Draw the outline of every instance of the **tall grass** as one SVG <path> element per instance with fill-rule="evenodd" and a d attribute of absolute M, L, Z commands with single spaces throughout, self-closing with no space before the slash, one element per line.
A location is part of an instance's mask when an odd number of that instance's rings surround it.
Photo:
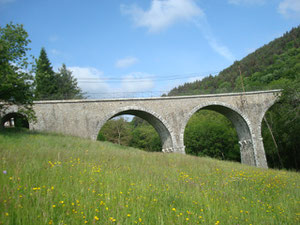
<path fill-rule="evenodd" d="M 95 142 L 78 138 L 51 134 L 43 134 L 27 132 L 1 132 L 0 137 L 0 192 L 0 224 L 24 224 L 28 225 L 49 224 L 163 224 L 300 224 L 300 192 L 299 188 L 300 180 L 300 173 L 292 172 L 260 169 L 235 163 L 175 154 L 149 153 L 135 149 L 122 147 L 108 143 Z"/>

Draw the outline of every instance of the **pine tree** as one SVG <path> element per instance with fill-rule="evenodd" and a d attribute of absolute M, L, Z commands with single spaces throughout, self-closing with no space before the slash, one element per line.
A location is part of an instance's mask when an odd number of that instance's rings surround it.
<path fill-rule="evenodd" d="M 58 87 L 57 77 L 53 70 L 50 62 L 47 56 L 47 54 L 44 48 L 42 48 L 40 54 L 39 58 L 36 62 L 36 70 L 35 79 L 36 85 L 35 94 L 35 98 L 39 100 L 54 99 L 56 98 Z"/>
<path fill-rule="evenodd" d="M 65 64 L 64 63 L 57 74 L 58 84 L 57 100 L 58 99 L 80 99 L 84 98 L 83 95 L 82 90 L 78 87 L 77 80 L 77 79 L 72 76 L 72 72 L 69 70 L 67 68 Z"/>

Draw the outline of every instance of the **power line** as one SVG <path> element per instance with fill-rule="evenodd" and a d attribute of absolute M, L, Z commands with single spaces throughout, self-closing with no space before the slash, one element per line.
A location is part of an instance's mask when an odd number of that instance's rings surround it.
<path fill-rule="evenodd" d="M 184 74 L 166 75 L 168 76 L 160 75 L 159 77 L 155 76 L 149 76 L 141 78 L 131 78 L 127 79 L 123 77 L 124 78 L 114 78 L 110 77 L 104 78 L 78 78 L 77 81 L 81 83 L 95 83 L 114 82 L 119 82 L 123 81 L 130 82 L 136 82 L 134 83 L 149 81 L 150 78 L 153 82 L 154 81 L 175 80 L 191 78 L 193 78 L 196 76 L 205 76 L 203 75 L 199 75 L 204 73 L 190 73 L 188 74 Z M 215 75 L 219 73 L 219 71 L 216 71 L 212 72 L 212 71 L 208 74 L 212 74 Z"/>

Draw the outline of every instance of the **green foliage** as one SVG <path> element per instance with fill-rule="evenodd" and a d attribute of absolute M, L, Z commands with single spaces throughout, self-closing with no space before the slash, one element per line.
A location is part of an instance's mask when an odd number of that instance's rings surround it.
<path fill-rule="evenodd" d="M 299 200 L 300 196 L 299 187 L 300 174 L 293 172 L 261 169 L 231 162 L 218 161 L 208 158 L 177 154 L 153 154 L 135 149 L 116 145 L 109 143 L 94 142 L 89 140 L 53 134 L 43 134 L 27 132 L 14 132 L 10 131 L 0 133 L 0 182 L 1 186 L 0 219 L 2 224 L 24 225 L 49 224 L 101 224 L 105 225 L 118 224 L 167 224 L 220 224 L 224 225 L 241 224 L 299 224 Z"/>
<path fill-rule="evenodd" d="M 283 168 L 295 169 L 300 170 L 300 154 L 299 150 L 300 142 L 299 136 L 300 130 L 300 77 L 291 82 L 287 83 L 281 95 L 279 100 L 266 115 L 266 117 L 273 131 L 275 139 L 277 143 L 278 147 L 274 144 L 270 136 L 270 132 L 263 123 L 263 136 L 265 140 L 264 142 L 267 155 L 270 166 L 277 168 Z"/>
<path fill-rule="evenodd" d="M 34 113 L 32 109 L 33 96 L 32 81 L 32 76 L 27 71 L 29 63 L 26 53 L 30 49 L 27 47 L 30 42 L 27 32 L 24 29 L 22 25 L 10 23 L 4 27 L 0 27 L 0 102 L 4 102 L 7 104 L 15 104 L 24 106 L 20 110 L 20 112 L 28 117 L 28 119 L 34 119 Z M 5 105 L 0 105 L 0 111 L 5 109 Z"/>
<path fill-rule="evenodd" d="M 57 74 L 53 70 L 45 49 L 42 47 L 39 58 L 36 62 L 36 70 L 35 81 L 36 85 L 35 94 L 36 99 L 41 100 L 59 100 L 76 99 L 80 99 L 84 98 L 82 91 L 78 86 L 76 78 L 72 77 L 72 72 L 68 69 L 64 63 Z"/>
<path fill-rule="evenodd" d="M 161 151 L 162 149 L 160 138 L 158 134 L 155 130 L 149 123 L 142 119 L 138 117 L 134 117 L 131 122 L 126 121 L 123 117 L 119 117 L 108 121 L 101 129 L 98 135 L 97 140 L 102 141 L 108 141 L 114 143 L 137 148 L 142 149 L 146 151 Z"/>
<path fill-rule="evenodd" d="M 156 151 L 160 152 L 162 150 L 161 141 L 159 135 L 151 125 L 147 123 L 138 126 L 134 129 L 132 131 L 132 137 L 129 146 L 130 146 L 148 151 Z"/>
<path fill-rule="evenodd" d="M 101 129 L 98 135 L 97 140 L 102 141 L 107 141 L 121 145 L 129 146 L 129 144 L 131 140 L 131 127 L 129 123 L 122 117 L 114 119 L 112 119 L 106 122 L 102 128 Z"/>
<path fill-rule="evenodd" d="M 21 116 L 16 116 L 18 117 L 15 117 L 14 121 L 16 129 L 17 128 L 30 128 L 28 127 L 29 125 L 27 119 Z"/>
<path fill-rule="evenodd" d="M 230 121 L 223 116 L 218 113 L 212 111 L 202 110 L 192 116 L 188 123 L 185 131 L 184 138 L 186 148 L 186 152 L 189 154 L 201 156 L 208 156 L 216 158 L 225 160 L 229 160 L 240 161 L 240 157 L 237 134 L 235 130 Z"/>
<path fill-rule="evenodd" d="M 65 64 L 64 63 L 57 74 L 56 73 L 57 78 L 58 90 L 56 94 L 56 99 L 80 99 L 84 98 L 82 91 L 78 86 L 77 81 L 77 79 L 72 76 L 72 72 L 71 71 L 67 69 Z"/>
<path fill-rule="evenodd" d="M 53 70 L 50 62 L 47 55 L 46 51 L 43 47 L 40 52 L 40 55 L 36 63 L 35 80 L 36 84 L 35 95 L 36 99 L 40 100 L 55 99 L 58 91 L 58 86 L 57 77 Z"/>

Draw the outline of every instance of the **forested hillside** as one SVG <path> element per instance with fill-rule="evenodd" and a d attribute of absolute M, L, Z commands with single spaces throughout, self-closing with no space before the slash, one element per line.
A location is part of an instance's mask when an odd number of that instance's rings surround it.
<path fill-rule="evenodd" d="M 300 169 L 300 140 L 298 136 L 300 132 L 300 25 L 289 32 L 285 33 L 282 37 L 278 38 L 225 69 L 216 76 L 209 76 L 201 80 L 190 83 L 186 83 L 170 91 L 169 96 L 215 93 L 250 91 L 272 89 L 283 89 L 283 93 L 280 99 L 267 113 L 264 121 L 262 125 L 262 134 L 269 166 L 279 168 Z M 226 146 L 233 141 L 231 138 L 225 138 L 221 141 L 213 141 L 213 137 L 217 136 L 222 127 L 224 138 L 232 133 L 232 127 L 219 119 L 217 128 L 212 129 L 206 125 L 210 124 L 214 124 L 217 119 L 212 120 L 210 114 L 199 111 L 192 118 L 186 129 L 185 136 L 185 144 L 189 153 L 199 155 L 208 155 L 220 158 L 220 153 L 213 153 L 207 149 L 220 149 L 219 145 Z M 228 150 L 224 149 L 222 154 L 226 154 L 221 158 L 236 160 L 232 151 L 239 148 L 236 141 L 228 155 Z M 203 128 L 208 127 L 205 132 L 201 129 L 194 129 L 192 133 L 190 127 L 196 127 Z M 195 145 L 195 141 L 190 141 L 191 137 L 195 140 L 207 140 Z M 202 143 L 208 143 L 206 146 Z M 210 135 L 206 135 L 208 131 Z"/>
<path fill-rule="evenodd" d="M 241 76 L 242 74 L 245 90 L 246 91 L 257 90 L 281 87 L 286 81 L 286 79 L 293 80 L 298 76 L 299 78 L 300 68 L 300 25 L 296 28 L 294 28 L 289 32 L 285 33 L 283 36 L 272 41 L 268 44 L 258 49 L 241 60 L 236 62 L 232 65 L 225 69 L 215 76 L 209 75 L 201 80 L 190 83 L 186 83 L 171 90 L 168 95 L 170 96 L 200 94 L 213 93 L 230 92 L 243 91 L 241 80 Z"/>
<path fill-rule="evenodd" d="M 300 132 L 300 26 L 299 26 L 245 57 L 241 61 L 237 61 L 232 65 L 221 72 L 216 76 L 209 75 L 200 81 L 196 81 L 192 83 L 187 83 L 171 90 L 168 96 L 232 92 L 261 90 L 281 88 L 283 91 L 281 98 L 266 114 L 262 127 L 262 135 L 264 139 L 264 144 L 269 167 L 275 168 L 300 169 L 300 140 L 298 136 Z M 240 154 L 239 150 L 238 137 L 235 129 L 229 120 L 224 116 L 216 112 L 205 110 L 201 110 L 192 116 L 185 129 L 184 138 L 186 149 L 186 153 L 199 156 L 208 156 L 225 160 L 240 161 Z M 127 122 L 122 118 L 109 121 L 103 128 L 99 134 L 98 139 L 105 140 L 120 144 L 136 147 L 150 151 L 160 151 L 161 147 L 158 135 L 151 125 L 140 119 L 135 117 L 133 121 Z"/>

